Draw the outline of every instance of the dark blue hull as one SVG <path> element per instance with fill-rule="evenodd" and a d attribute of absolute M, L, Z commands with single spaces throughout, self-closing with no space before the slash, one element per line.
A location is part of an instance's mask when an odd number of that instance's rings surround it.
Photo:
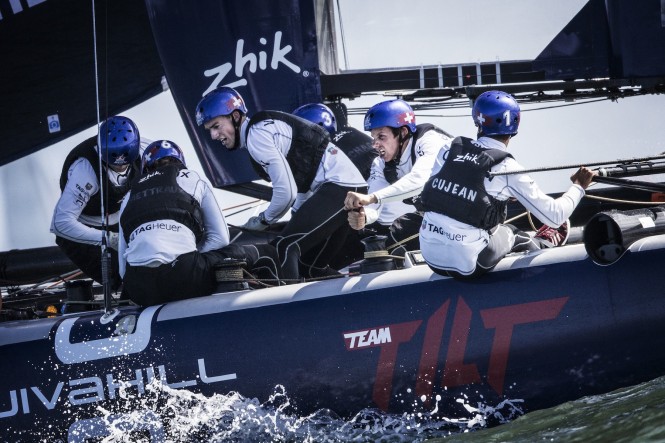
<path fill-rule="evenodd" d="M 612 266 L 602 267 L 591 263 L 581 245 L 558 248 L 535 255 L 506 258 L 495 271 L 473 284 L 440 278 L 424 266 L 315 283 L 216 295 L 144 309 L 123 308 L 108 324 L 100 324 L 101 312 L 51 319 L 0 324 L 0 368 L 3 375 L 0 393 L 0 427 L 8 440 L 31 441 L 30 432 L 51 423 L 50 437 L 79 442 L 76 432 L 98 422 L 99 407 L 120 415 L 136 408 L 151 379 L 158 379 L 175 389 L 187 389 L 209 395 L 234 391 L 264 403 L 279 384 L 283 386 L 300 415 L 325 407 L 348 417 L 367 407 L 395 413 L 437 412 L 441 416 L 463 417 L 465 410 L 456 399 L 464 397 L 469 405 L 496 405 L 505 399 L 518 400 L 525 412 L 652 379 L 665 373 L 665 289 L 657 282 L 665 257 L 663 236 L 652 238 Z M 112 336 L 119 324 L 132 333 Z M 123 395 L 119 383 L 130 382 Z M 90 432 L 105 436 L 103 427 Z"/>

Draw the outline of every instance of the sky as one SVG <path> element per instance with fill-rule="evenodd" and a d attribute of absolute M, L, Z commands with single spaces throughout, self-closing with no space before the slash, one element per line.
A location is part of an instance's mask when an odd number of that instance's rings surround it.
<path fill-rule="evenodd" d="M 587 0 L 534 1 L 528 0 L 414 0 L 407 2 L 393 0 L 338 0 L 346 53 L 341 50 L 342 42 L 338 40 L 340 68 L 345 69 L 371 69 L 428 65 L 524 60 L 533 60 L 583 6 Z M 665 151 L 665 141 L 653 128 L 663 127 L 659 112 L 665 104 L 664 95 L 655 95 L 536 111 L 534 105 L 524 105 L 519 135 L 510 142 L 510 152 L 526 168 L 577 164 L 654 155 Z M 30 156 L 0 167 L 0 251 L 53 246 L 55 237 L 49 231 L 51 215 L 60 193 L 58 183 L 62 163 L 66 155 L 76 144 L 96 133 L 91 129 Z M 184 149 L 188 167 L 198 171 L 202 169 L 168 90 L 167 91 L 122 114 L 133 119 L 147 139 L 171 139 Z M 469 108 L 417 113 L 417 123 L 433 123 L 455 135 L 476 136 Z M 249 216 L 259 211 L 261 207 L 232 216 L 234 206 L 251 199 L 215 189 L 219 204 L 231 224 L 240 224 Z M 569 177 L 575 170 L 569 170 L 534 174 L 534 178 L 547 193 L 565 191 L 570 184 Z M 372 95 L 345 102 L 349 108 L 370 106 L 391 97 Z M 349 124 L 362 130 L 362 116 L 349 116 Z"/>

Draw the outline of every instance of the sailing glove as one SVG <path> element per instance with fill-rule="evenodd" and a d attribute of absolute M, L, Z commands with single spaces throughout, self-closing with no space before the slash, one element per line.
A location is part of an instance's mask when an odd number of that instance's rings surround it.
<path fill-rule="evenodd" d="M 265 220 L 263 213 L 262 213 L 257 216 L 254 216 L 248 219 L 248 220 L 245 224 L 241 226 L 244 229 L 254 231 L 263 231 L 269 228 L 269 224 Z"/>
<path fill-rule="evenodd" d="M 109 232 L 108 234 L 108 238 L 107 243 L 108 247 L 113 249 L 117 251 L 118 249 L 119 234 L 115 232 Z"/>

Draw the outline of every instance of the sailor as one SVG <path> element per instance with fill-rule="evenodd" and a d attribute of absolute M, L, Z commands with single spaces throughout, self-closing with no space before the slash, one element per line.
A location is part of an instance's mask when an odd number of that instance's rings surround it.
<path fill-rule="evenodd" d="M 386 243 L 389 253 L 403 256 L 406 250 L 419 250 L 418 233 L 423 218 L 417 207 L 418 196 L 429 177 L 437 155 L 442 149 L 447 150 L 453 137 L 446 132 L 432 124 L 427 123 L 417 125 L 415 115 L 410 105 L 402 100 L 396 99 L 381 102 L 371 107 L 366 114 L 364 120 L 364 129 L 371 132 L 374 147 L 380 155 L 374 160 L 368 182 L 369 188 L 368 194 L 349 192 L 345 200 L 345 207 L 350 210 L 348 220 L 350 225 L 355 229 L 371 228 L 378 234 L 389 236 Z"/>
<path fill-rule="evenodd" d="M 346 125 L 338 127 L 337 119 L 333 111 L 326 105 L 322 103 L 310 103 L 301 106 L 294 110 L 293 114 L 319 125 L 328 131 L 332 142 L 344 152 L 354 164 L 361 173 L 365 180 L 369 179 L 372 164 L 378 155 L 378 152 L 373 148 L 371 137 L 353 127 Z"/>
<path fill-rule="evenodd" d="M 244 229 L 260 231 L 265 230 L 292 209 L 291 218 L 273 242 L 277 249 L 285 278 L 290 280 L 306 277 L 319 277 L 339 274 L 328 266 L 330 255 L 324 256 L 315 252 L 321 244 L 327 242 L 331 247 L 326 249 L 329 254 L 334 254 L 333 247 L 342 245 L 349 229 L 343 201 L 348 191 L 366 191 L 366 184 L 364 178 L 346 154 L 330 141 L 328 132 L 320 126 L 288 113 L 276 111 L 261 111 L 248 119 L 245 103 L 237 91 L 228 87 L 220 87 L 206 95 L 196 106 L 196 122 L 208 130 L 213 140 L 219 140 L 229 151 L 245 146 L 249 152 L 253 166 L 259 176 L 272 183 L 273 193 L 269 206 L 257 216 L 252 217 L 243 225 Z"/>
<path fill-rule="evenodd" d="M 326 130 L 306 120 L 288 113 L 277 111 L 261 111 L 248 120 L 245 102 L 237 91 L 228 87 L 220 87 L 205 95 L 196 108 L 196 119 L 198 124 L 208 130 L 213 140 L 219 140 L 227 150 L 247 148 L 254 169 L 260 177 L 272 183 L 272 198 L 266 210 L 251 218 L 243 225 L 244 229 L 260 231 L 267 229 L 270 224 L 276 222 L 291 209 L 291 218 L 273 242 L 277 249 L 286 278 L 291 279 L 340 275 L 328 266 L 329 257 L 312 251 L 325 241 L 332 245 L 328 250 L 341 246 L 348 230 L 343 202 L 347 191 L 366 190 L 365 179 L 344 152 L 332 143 Z"/>
<path fill-rule="evenodd" d="M 439 274 L 463 279 L 475 277 L 491 270 L 508 252 L 531 251 L 565 244 L 569 230 L 568 219 L 584 195 L 595 173 L 583 166 L 571 176 L 572 185 L 561 197 L 554 199 L 542 192 L 533 179 L 525 173 L 489 176 L 488 172 L 518 171 L 524 169 L 507 151 L 508 144 L 517 133 L 520 122 L 520 107 L 511 95 L 501 91 L 487 91 L 478 96 L 472 108 L 472 116 L 477 129 L 477 140 L 458 136 L 453 142 L 449 151 L 440 153 L 431 175 L 420 196 L 425 212 L 420 232 L 420 242 L 422 255 L 432 270 Z M 505 224 L 507 201 L 514 197 L 544 224 L 533 237 L 509 224 Z"/>
<path fill-rule="evenodd" d="M 273 246 L 265 244 L 253 245 L 230 245 L 228 227 L 209 185 L 195 171 L 187 169 L 182 151 L 174 142 L 167 140 L 158 140 L 147 146 L 142 157 L 142 175 L 132 184 L 132 188 L 123 201 L 120 215 L 119 270 L 124 279 L 123 294 L 136 303 L 145 306 L 212 294 L 217 286 L 214 273 L 216 267 L 224 264 L 227 259 L 244 260 L 252 272 L 263 271 L 271 278 L 278 279 L 276 251 Z"/>
<path fill-rule="evenodd" d="M 139 153 L 141 144 L 139 130 L 133 121 L 124 116 L 112 116 L 101 124 L 99 130 L 99 145 L 97 135 L 89 138 L 73 148 L 64 161 L 60 178 L 60 186 L 62 193 L 54 209 L 50 231 L 56 235 L 56 243 L 76 266 L 88 276 L 99 283 L 103 283 L 101 249 L 103 225 L 107 231 L 106 243 L 111 256 L 109 278 L 110 288 L 114 291 L 120 288 L 121 280 L 117 266 L 118 230 L 119 210 L 122 199 L 128 191 L 132 180 L 139 172 Z M 104 208 L 100 207 L 103 200 Z"/>
<path fill-rule="evenodd" d="M 344 152 L 359 170 L 366 181 L 370 176 L 372 164 L 379 154 L 373 147 L 371 136 L 349 125 L 338 126 L 338 120 L 333 111 L 326 105 L 322 103 L 310 103 L 301 106 L 294 110 L 293 114 L 317 124 L 321 126 L 328 131 L 332 142 Z M 346 237 L 344 246 L 335 245 L 335 255 L 322 248 L 315 248 L 316 252 L 320 251 L 321 256 L 330 257 L 330 266 L 336 269 L 340 269 L 362 258 L 364 253 L 364 248 L 361 242 L 361 238 L 371 234 L 361 230 L 349 229 Z"/>

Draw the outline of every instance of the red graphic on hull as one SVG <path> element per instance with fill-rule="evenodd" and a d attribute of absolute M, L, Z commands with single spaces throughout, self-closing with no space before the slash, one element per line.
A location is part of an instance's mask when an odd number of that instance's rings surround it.
<path fill-rule="evenodd" d="M 508 365 L 511 341 L 517 326 L 532 323 L 556 319 L 569 298 L 567 297 L 479 310 L 485 331 L 494 329 L 487 374 L 487 381 L 491 388 L 499 395 L 503 394 L 505 376 Z M 394 369 L 400 345 L 410 341 L 416 333 L 423 321 L 417 320 L 408 322 L 386 325 L 378 328 L 344 334 L 348 350 L 361 350 L 368 346 L 381 347 L 373 392 L 373 399 L 377 406 L 383 410 L 388 410 L 392 390 Z M 476 363 L 465 363 L 465 355 L 472 326 L 472 310 L 462 297 L 458 297 L 451 328 L 440 385 L 449 388 L 477 383 L 481 383 L 482 379 Z M 416 395 L 431 399 L 439 362 L 439 354 L 442 349 L 446 320 L 450 309 L 451 301 L 447 300 L 427 319 L 417 375 L 415 390 Z"/>

